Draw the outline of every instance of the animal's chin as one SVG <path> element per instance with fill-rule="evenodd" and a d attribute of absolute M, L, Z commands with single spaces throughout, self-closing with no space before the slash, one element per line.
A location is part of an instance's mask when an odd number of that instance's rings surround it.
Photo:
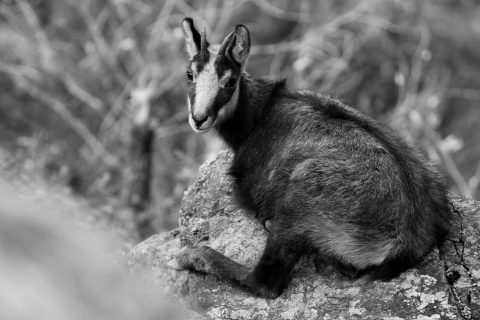
<path fill-rule="evenodd" d="M 191 126 L 191 127 L 193 130 L 194 131 L 197 133 L 204 133 L 210 130 L 212 128 L 210 127 L 203 129 L 199 129 L 194 126 Z"/>

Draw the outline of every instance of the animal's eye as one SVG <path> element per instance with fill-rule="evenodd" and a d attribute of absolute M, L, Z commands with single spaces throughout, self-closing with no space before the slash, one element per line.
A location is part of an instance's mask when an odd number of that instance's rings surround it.
<path fill-rule="evenodd" d="M 192 81 L 193 79 L 193 75 L 192 71 L 188 70 L 186 73 L 186 78 L 187 76 L 188 81 Z"/>
<path fill-rule="evenodd" d="M 225 85 L 225 87 L 229 88 L 233 88 L 235 86 L 236 82 L 237 79 L 233 77 L 231 77 Z"/>

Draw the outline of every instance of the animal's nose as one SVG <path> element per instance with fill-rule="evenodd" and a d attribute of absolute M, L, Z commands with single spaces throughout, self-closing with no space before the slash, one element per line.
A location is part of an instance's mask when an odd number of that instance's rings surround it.
<path fill-rule="evenodd" d="M 193 118 L 195 125 L 198 127 L 196 128 L 200 128 L 203 123 L 208 120 L 208 115 L 198 115 L 192 114 L 192 120 Z"/>

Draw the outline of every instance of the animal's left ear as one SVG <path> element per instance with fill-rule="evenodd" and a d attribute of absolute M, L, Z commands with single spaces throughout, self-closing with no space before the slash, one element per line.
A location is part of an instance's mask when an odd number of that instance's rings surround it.
<path fill-rule="evenodd" d="M 247 61 L 250 50 L 250 38 L 249 31 L 246 26 L 242 25 L 236 25 L 234 33 L 234 41 L 231 48 L 231 55 L 234 60 L 238 63 L 243 66 Z"/>
<path fill-rule="evenodd" d="M 200 52 L 201 46 L 201 35 L 196 29 L 193 22 L 193 19 L 187 17 L 182 21 L 182 25 L 186 43 L 186 50 L 191 60 L 198 52 Z"/>

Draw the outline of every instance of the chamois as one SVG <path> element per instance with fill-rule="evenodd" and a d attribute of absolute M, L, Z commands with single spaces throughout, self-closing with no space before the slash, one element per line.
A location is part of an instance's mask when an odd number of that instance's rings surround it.
<path fill-rule="evenodd" d="M 288 283 L 289 276 L 298 259 L 305 254 L 313 254 L 333 262 L 342 272 L 354 277 L 367 274 L 373 279 L 391 279 L 421 260 L 432 248 L 443 240 L 447 232 L 450 220 L 446 188 L 443 177 L 419 152 L 405 143 L 395 132 L 339 101 L 323 95 L 309 92 L 293 92 L 286 87 L 284 80 L 254 79 L 244 72 L 250 48 L 250 36 L 246 26 L 238 24 L 219 46 L 208 43 L 205 31 L 198 33 L 191 18 L 185 18 L 182 23 L 189 60 L 187 68 L 189 124 L 195 132 L 204 132 L 213 127 L 235 153 L 229 172 L 236 182 L 236 192 L 242 206 L 253 212 L 261 223 L 268 225 L 268 236 L 265 249 L 257 265 L 252 268 L 236 263 L 210 247 L 186 247 L 172 262 L 172 266 L 213 274 L 243 287 L 258 296 L 273 298 L 278 297 Z"/>

